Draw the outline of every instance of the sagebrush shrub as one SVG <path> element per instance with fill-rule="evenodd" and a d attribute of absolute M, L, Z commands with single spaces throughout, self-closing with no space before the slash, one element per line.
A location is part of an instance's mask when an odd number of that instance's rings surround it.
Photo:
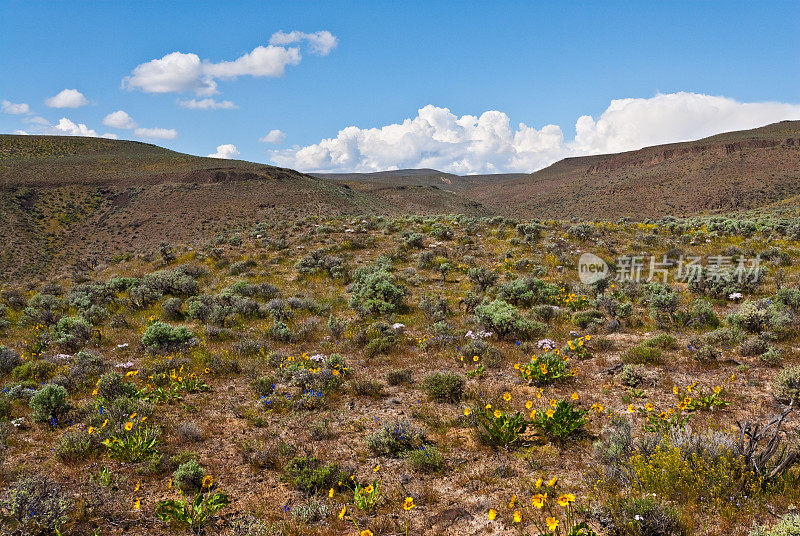
<path fill-rule="evenodd" d="M 542 324 L 524 318 L 516 307 L 505 301 L 498 299 L 490 302 L 486 300 L 476 307 L 475 314 L 477 321 L 486 329 L 494 332 L 501 338 L 511 338 L 528 339 L 545 331 L 546 327 Z"/>
<path fill-rule="evenodd" d="M 201 489 L 203 480 L 206 474 L 206 472 L 196 460 L 190 460 L 181 464 L 173 473 L 172 478 L 175 485 L 183 492 L 192 494 L 196 493 Z"/>
<path fill-rule="evenodd" d="M 175 348 L 187 343 L 193 338 L 193 334 L 184 326 L 173 327 L 168 324 L 160 322 L 155 322 L 149 326 L 143 335 L 141 341 L 144 346 L 151 350 L 165 350 Z"/>
<path fill-rule="evenodd" d="M 69 411 L 71 407 L 68 401 L 68 394 L 66 389 L 60 385 L 49 384 L 38 391 L 30 398 L 29 405 L 32 410 L 32 419 L 37 422 L 50 422 L 54 424 L 58 424 L 58 419 Z"/>
<path fill-rule="evenodd" d="M 423 380 L 422 388 L 431 399 L 438 402 L 458 402 L 462 398 L 466 379 L 462 375 L 450 372 L 435 372 L 427 375 Z"/>
<path fill-rule="evenodd" d="M 22 476 L 8 488 L 4 498 L 0 503 L 0 517 L 4 522 L 3 530 L 9 530 L 8 534 L 32 536 L 51 536 L 67 519 L 68 513 L 71 507 L 71 502 L 64 487 L 59 483 L 42 474 L 33 474 L 26 476 Z"/>
<path fill-rule="evenodd" d="M 11 373 L 13 369 L 22 364 L 22 360 L 20 354 L 11 348 L 0 345 L 0 376 Z"/>
<path fill-rule="evenodd" d="M 418 449 L 428 443 L 427 439 L 424 433 L 421 429 L 414 426 L 406 420 L 401 418 L 397 420 L 385 422 L 379 429 L 367 437 L 366 443 L 370 451 L 377 455 L 396 457 L 407 451 Z"/>
<path fill-rule="evenodd" d="M 800 365 L 796 366 L 784 368 L 776 377 L 773 383 L 774 392 L 777 399 L 787 404 L 794 400 L 796 403 L 800 402 Z"/>

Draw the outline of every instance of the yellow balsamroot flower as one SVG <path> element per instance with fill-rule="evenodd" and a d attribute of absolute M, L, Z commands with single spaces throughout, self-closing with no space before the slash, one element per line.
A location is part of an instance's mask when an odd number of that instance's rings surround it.
<path fill-rule="evenodd" d="M 203 478 L 202 483 L 202 488 L 211 488 L 213 484 L 213 476 L 211 475 L 207 475 Z"/>
<path fill-rule="evenodd" d="M 131 431 L 133 427 L 133 423 L 131 422 L 127 422 L 125 425 L 125 430 L 127 431 Z"/>
<path fill-rule="evenodd" d="M 692 398 L 690 397 L 685 397 L 683 400 L 683 404 L 686 405 L 687 405 L 691 404 L 692 400 Z"/>
<path fill-rule="evenodd" d="M 415 506 L 412 497 L 406 497 L 406 498 L 403 504 L 403 508 L 407 511 L 412 509 Z"/>
<path fill-rule="evenodd" d="M 550 402 L 549 401 L 551 407 L 556 407 L 558 402 L 554 399 L 551 399 Z"/>
<path fill-rule="evenodd" d="M 485 407 L 486 410 L 492 409 L 492 405 L 491 404 L 487 404 Z"/>
<path fill-rule="evenodd" d="M 508 506 L 510 509 L 515 507 L 516 502 L 517 498 L 516 494 L 514 494 L 511 499 Z"/>
<path fill-rule="evenodd" d="M 516 510 L 513 515 L 513 522 L 516 523 L 520 523 L 522 520 L 522 515 L 520 511 L 518 510 Z"/>
<path fill-rule="evenodd" d="M 679 389 L 676 385 L 675 387 L 674 385 L 673 390 L 674 395 L 678 395 L 679 393 Z"/>
<path fill-rule="evenodd" d="M 546 525 L 547 523 L 548 530 L 552 531 L 556 530 L 559 524 L 559 521 L 553 517 L 548 517 L 545 519 Z"/>
<path fill-rule="evenodd" d="M 536 410 L 532 410 L 529 415 L 530 420 L 531 419 L 534 419 L 536 415 Z"/>
<path fill-rule="evenodd" d="M 340 520 L 343 519 L 347 512 L 347 507 L 345 506 L 347 505 L 343 506 L 338 516 Z"/>
<path fill-rule="evenodd" d="M 328 494 L 329 498 L 333 498 L 334 494 L 334 488 L 330 488 L 329 492 Z"/>
<path fill-rule="evenodd" d="M 205 368 L 204 371 L 205 374 L 209 374 L 210 373 L 210 369 L 209 368 Z"/>
<path fill-rule="evenodd" d="M 491 521 L 495 520 L 497 516 L 497 511 L 494 509 L 490 509 L 488 512 L 488 519 Z"/>
<path fill-rule="evenodd" d="M 170 477 L 168 484 L 168 489 L 171 489 L 173 485 L 173 481 Z"/>
<path fill-rule="evenodd" d="M 94 430 L 95 429 L 91 426 L 90 425 L 88 429 L 88 433 L 89 435 L 93 434 Z"/>
<path fill-rule="evenodd" d="M 591 336 L 589 335 L 587 335 L 583 338 L 587 341 L 591 340 Z M 613 288 L 613 285 L 612 286 Z"/>
<path fill-rule="evenodd" d="M 652 403 L 647 403 L 645 406 L 645 408 L 648 412 L 653 411 L 654 407 Z"/>
<path fill-rule="evenodd" d="M 360 532 L 360 536 L 373 536 L 373 532 L 371 530 L 367 529 Z"/>
<path fill-rule="evenodd" d="M 373 472 L 376 473 L 380 471 L 381 467 L 381 465 L 377 465 L 373 468 Z"/>
<path fill-rule="evenodd" d="M 530 410 L 532 408 L 533 404 L 533 402 L 531 401 L 527 401 L 525 405 L 526 409 Z"/>
<path fill-rule="evenodd" d="M 548 418 L 552 418 L 554 414 L 554 410 L 550 409 L 549 408 L 546 412 L 546 414 Z"/>
<path fill-rule="evenodd" d="M 495 410 L 493 414 L 496 419 L 498 419 L 502 417 L 502 412 L 498 410 Z"/>
<path fill-rule="evenodd" d="M 471 413 L 471 412 L 470 408 L 465 408 L 463 413 L 464 413 L 465 416 L 469 416 Z"/>
<path fill-rule="evenodd" d="M 572 400 L 578 400 L 579 398 L 579 396 L 577 392 L 574 392 L 571 396 Z"/>
<path fill-rule="evenodd" d="M 515 363 L 514 368 L 518 370 L 520 369 L 521 365 L 520 363 Z"/>
<path fill-rule="evenodd" d="M 533 506 L 538 509 L 542 509 L 545 503 L 546 499 L 546 494 L 542 494 L 541 493 L 534 495 L 531 500 Z"/>
<path fill-rule="evenodd" d="M 141 499 L 137 498 L 134 504 L 133 509 L 135 510 L 139 510 L 140 508 L 140 500 Z"/>
<path fill-rule="evenodd" d="M 635 410 L 633 404 L 629 404 L 627 411 L 630 413 L 634 413 Z"/>
<path fill-rule="evenodd" d="M 511 394 L 509 392 L 505 392 L 503 395 L 503 399 L 507 402 L 511 400 L 512 398 Z"/>
<path fill-rule="evenodd" d="M 92 396 L 97 396 L 98 394 L 98 389 L 94 389 L 92 392 Z"/>
<path fill-rule="evenodd" d="M 372 484 L 369 484 L 365 489 L 364 487 L 364 492 L 367 494 L 372 494 L 374 490 L 374 488 Z"/>
<path fill-rule="evenodd" d="M 547 374 L 548 369 L 545 363 L 541 363 L 540 365 L 540 369 L 542 375 Z"/>
<path fill-rule="evenodd" d="M 555 486 L 558 480 L 558 477 L 554 477 L 548 482 L 548 486 L 552 487 Z"/>
<path fill-rule="evenodd" d="M 722 391 L 721 386 L 715 386 L 713 390 L 715 394 L 718 394 Z"/>
<path fill-rule="evenodd" d="M 575 502 L 575 498 L 574 494 L 568 493 L 567 494 L 563 494 L 559 497 L 558 502 L 559 505 L 563 507 L 567 507 L 570 503 Z"/>
<path fill-rule="evenodd" d="M 139 491 L 139 490 L 141 486 L 141 482 L 139 481 L 137 481 L 134 491 L 134 492 Z"/>
<path fill-rule="evenodd" d="M 538 478 L 535 484 L 536 489 L 541 487 L 543 483 L 543 479 L 542 478 Z"/>

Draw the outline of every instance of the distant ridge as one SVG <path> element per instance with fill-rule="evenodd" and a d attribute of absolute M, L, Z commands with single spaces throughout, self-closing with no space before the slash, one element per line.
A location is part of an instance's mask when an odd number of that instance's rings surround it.
<path fill-rule="evenodd" d="M 248 229 L 256 222 L 316 216 L 411 213 L 416 214 L 459 213 L 475 216 L 505 215 L 522 220 L 534 218 L 599 220 L 638 219 L 720 213 L 796 215 L 800 193 L 800 121 L 786 121 L 755 129 L 726 133 L 695 141 L 656 146 L 615 154 L 567 158 L 535 173 L 460 176 L 429 169 L 396 170 L 363 174 L 309 174 L 257 163 L 190 156 L 145 143 L 96 138 L 0 135 L 0 241 L 8 246 L 0 249 L 0 279 L 72 266 L 121 253 L 152 251 L 161 241 L 206 242 L 233 229 Z"/>

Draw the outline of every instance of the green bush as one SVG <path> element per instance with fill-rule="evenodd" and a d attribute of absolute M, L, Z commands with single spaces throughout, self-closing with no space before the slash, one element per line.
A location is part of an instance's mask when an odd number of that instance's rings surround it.
<path fill-rule="evenodd" d="M 438 402 L 458 402 L 462 398 L 465 382 L 465 378 L 459 374 L 448 372 L 434 372 L 426 376 L 422 383 L 422 388 L 431 399 Z"/>
<path fill-rule="evenodd" d="M 782 402 L 789 404 L 793 399 L 796 403 L 800 402 L 800 365 L 796 366 L 784 368 L 776 377 L 773 384 L 773 388 L 776 398 Z"/>
<path fill-rule="evenodd" d="M 54 451 L 57 458 L 64 463 L 72 463 L 84 460 L 93 454 L 99 446 L 93 439 L 93 436 L 88 434 L 85 430 L 68 430 L 59 440 Z"/>
<path fill-rule="evenodd" d="M 201 489 L 203 480 L 206 474 L 205 470 L 198 464 L 196 460 L 189 460 L 178 467 L 173 473 L 172 478 L 174 483 L 179 489 L 185 493 L 195 494 Z"/>
<path fill-rule="evenodd" d="M 139 389 L 132 383 L 126 382 L 123 376 L 117 372 L 109 372 L 100 377 L 96 387 L 99 396 L 104 399 L 111 401 L 121 397 L 130 398 L 134 398 L 138 395 Z"/>
<path fill-rule="evenodd" d="M 0 345 L 0 376 L 11 373 L 13 369 L 19 366 L 22 362 L 20 354 L 14 350 L 5 346 Z"/>
<path fill-rule="evenodd" d="M 91 336 L 92 331 L 92 327 L 86 320 L 81 317 L 73 316 L 65 316 L 60 319 L 54 327 L 52 331 L 53 341 L 67 351 L 74 351 L 79 349 L 84 346 Z"/>
<path fill-rule="evenodd" d="M 386 422 L 376 431 L 367 437 L 366 443 L 370 451 L 379 456 L 389 456 L 396 457 L 405 452 L 415 450 L 420 448 L 428 443 L 426 436 L 422 430 L 413 426 L 406 419 L 398 419 L 398 420 Z"/>
<path fill-rule="evenodd" d="M 66 520 L 71 507 L 71 501 L 68 497 L 66 489 L 62 485 L 42 474 L 35 474 L 21 477 L 9 487 L 5 499 L 0 502 L 0 519 L 2 523 L 3 534 L 33 536 L 51 536 Z"/>
<path fill-rule="evenodd" d="M 484 328 L 494 332 L 501 338 L 509 338 L 528 339 L 545 331 L 547 327 L 537 322 L 525 319 L 521 315 L 516 307 L 501 299 L 497 299 L 490 302 L 486 300 L 476 307 L 475 314 L 477 320 Z"/>
<path fill-rule="evenodd" d="M 314 494 L 323 492 L 327 493 L 330 488 L 340 487 L 339 482 L 346 486 L 350 483 L 350 474 L 344 471 L 335 463 L 324 464 L 315 457 L 296 457 L 289 461 L 284 470 L 284 479 L 294 484 L 298 490 L 308 494 Z"/>
<path fill-rule="evenodd" d="M 516 279 L 502 285 L 498 289 L 497 298 L 515 305 L 529 307 L 538 304 L 553 304 L 556 296 L 559 294 L 559 288 L 556 284 L 547 283 L 540 279 L 533 277 L 525 277 Z"/>
<path fill-rule="evenodd" d="M 445 464 L 444 459 L 441 453 L 435 446 L 429 445 L 422 445 L 419 449 L 409 450 L 402 454 L 411 468 L 417 471 L 427 473 L 438 473 L 442 471 Z"/>
<path fill-rule="evenodd" d="M 12 370 L 12 377 L 18 381 L 30 381 L 38 383 L 44 382 L 52 378 L 56 373 L 59 367 L 54 363 L 47 360 L 27 360 Z"/>
<path fill-rule="evenodd" d="M 53 424 L 57 424 L 60 417 L 69 411 L 71 407 L 68 401 L 68 394 L 66 389 L 60 385 L 48 384 L 33 395 L 29 401 L 29 405 L 32 410 L 32 419 L 37 422 L 49 422 Z"/>
<path fill-rule="evenodd" d="M 394 313 L 404 307 L 405 290 L 403 286 L 397 283 L 394 276 L 388 271 L 389 263 L 379 261 L 370 267 L 360 268 L 353 274 L 353 282 L 350 288 L 352 295 L 349 305 L 363 315 L 386 315 Z"/>
<path fill-rule="evenodd" d="M 596 325 L 601 324 L 604 318 L 604 314 L 600 311 L 596 310 L 588 310 L 586 311 L 576 312 L 573 316 L 573 323 L 581 329 L 585 329 L 592 325 Z"/>
<path fill-rule="evenodd" d="M 193 334 L 184 326 L 173 327 L 168 324 L 160 322 L 156 322 L 149 326 L 143 335 L 141 341 L 144 346 L 151 350 L 165 350 L 175 348 L 187 343 L 193 338 Z"/>

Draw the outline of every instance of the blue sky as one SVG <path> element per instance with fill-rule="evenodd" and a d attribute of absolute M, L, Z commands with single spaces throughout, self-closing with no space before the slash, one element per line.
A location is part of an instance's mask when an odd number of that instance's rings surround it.
<path fill-rule="evenodd" d="M 216 153 L 219 145 L 233 145 L 217 154 L 311 170 L 347 171 L 429 166 L 456 172 L 531 171 L 567 155 L 617 151 L 764 124 L 781 119 L 800 119 L 800 2 L 484 2 L 63 2 L 1 1 L 0 6 L 0 132 L 111 134 L 123 139 L 140 139 L 197 156 Z M 157 73 L 171 81 L 166 88 L 144 75 L 122 84 L 135 68 L 175 52 L 195 55 L 205 76 L 199 93 L 185 74 Z M 190 109 L 178 105 L 191 99 L 235 103 L 231 109 Z M 102 124 L 108 113 L 123 110 L 137 127 L 117 128 Z M 259 47 L 271 47 L 271 53 L 284 58 L 232 62 Z M 80 92 L 63 94 L 48 106 L 45 101 L 66 89 Z M 277 129 L 269 143 L 258 140 Z M 314 35 L 291 37 L 292 30 Z"/>

